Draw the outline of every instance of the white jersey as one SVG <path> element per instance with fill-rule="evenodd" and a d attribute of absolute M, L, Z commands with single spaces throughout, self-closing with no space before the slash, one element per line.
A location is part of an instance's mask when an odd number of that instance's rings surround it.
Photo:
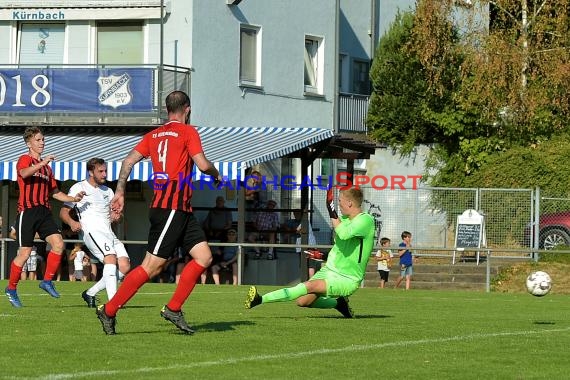
<path fill-rule="evenodd" d="M 75 206 L 81 225 L 80 237 L 84 240 L 85 244 L 89 250 L 99 261 L 103 262 L 106 255 L 113 254 L 119 258 L 124 257 L 129 258 L 124 246 L 116 236 L 111 227 L 110 210 L 110 203 L 114 195 L 113 190 L 104 185 L 96 187 L 92 186 L 86 179 L 73 185 L 68 192 L 71 197 L 82 191 L 86 192 L 83 199 L 75 204 Z M 65 205 L 73 208 L 74 204 L 66 202 Z"/>
<path fill-rule="evenodd" d="M 92 186 L 86 179 L 73 185 L 70 189 L 68 195 L 73 196 L 82 191 L 86 193 L 80 202 L 74 203 L 65 202 L 65 205 L 73 208 L 75 204 L 76 209 L 82 228 L 84 234 L 93 231 L 111 231 L 110 203 L 114 195 L 113 190 L 104 185 L 96 187 Z"/>

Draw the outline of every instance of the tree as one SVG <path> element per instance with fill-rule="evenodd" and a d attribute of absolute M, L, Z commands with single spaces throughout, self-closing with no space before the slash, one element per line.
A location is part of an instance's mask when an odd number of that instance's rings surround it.
<path fill-rule="evenodd" d="M 461 186 L 492 157 L 515 147 L 533 146 L 562 132 L 570 120 L 570 61 L 567 50 L 570 45 L 569 0 L 478 0 L 473 0 L 471 9 L 457 8 L 454 0 L 418 0 L 415 13 L 404 24 L 398 19 L 380 43 L 371 74 L 373 85 L 368 121 L 372 135 L 394 147 L 404 154 L 409 153 L 415 144 L 433 144 L 429 162 L 430 166 L 438 168 L 437 174 L 430 178 L 431 184 Z M 411 59 L 405 69 L 399 68 L 395 76 L 386 76 L 382 70 L 395 54 L 404 54 Z M 413 86 L 414 92 L 400 97 L 395 90 Z M 402 113 L 388 110 L 406 110 L 403 104 L 408 104 L 414 112 Z M 384 83 L 395 78 L 398 82 L 391 88 Z"/>
<path fill-rule="evenodd" d="M 371 70 L 371 78 L 373 85 L 368 114 L 367 123 L 372 132 L 373 137 L 399 149 L 403 154 L 408 154 L 419 144 L 433 143 L 448 144 L 449 136 L 447 129 L 459 126 L 452 112 L 454 85 L 458 77 L 457 62 L 458 58 L 453 55 L 444 55 L 439 63 L 434 63 L 439 69 L 427 71 L 415 46 L 414 26 L 415 16 L 412 12 L 398 13 L 390 29 L 380 41 Z M 439 42 L 435 49 L 445 50 L 445 45 L 457 37 L 448 21 L 440 19 L 435 21 L 446 24 L 441 27 L 451 33 Z M 436 80 L 430 80 L 430 76 L 437 79 L 438 86 L 433 86 Z"/>

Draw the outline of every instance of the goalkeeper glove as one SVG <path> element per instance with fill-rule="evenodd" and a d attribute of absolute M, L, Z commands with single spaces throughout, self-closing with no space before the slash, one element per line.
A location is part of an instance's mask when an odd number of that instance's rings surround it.
<path fill-rule="evenodd" d="M 307 250 L 303 252 L 307 255 L 307 257 L 310 259 L 321 261 L 325 260 L 326 256 L 326 255 L 319 251 L 314 249 L 312 250 Z"/>
<path fill-rule="evenodd" d="M 338 215 L 335 209 L 334 198 L 333 190 L 332 187 L 327 191 L 326 202 L 326 204 L 327 210 L 331 219 L 338 219 Z"/>

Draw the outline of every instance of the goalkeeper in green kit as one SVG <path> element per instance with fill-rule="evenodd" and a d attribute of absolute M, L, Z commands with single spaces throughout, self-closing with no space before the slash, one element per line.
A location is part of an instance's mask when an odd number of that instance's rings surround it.
<path fill-rule="evenodd" d="M 245 307 L 249 309 L 261 304 L 276 302 L 296 300 L 297 306 L 326 309 L 337 309 L 345 318 L 353 318 L 353 313 L 348 302 L 348 297 L 358 289 L 364 277 L 368 261 L 374 245 L 374 220 L 370 214 L 362 212 L 361 205 L 363 201 L 363 195 L 361 190 L 354 187 L 339 192 L 338 204 L 342 217 L 338 216 L 334 206 L 332 188 L 327 191 L 327 207 L 335 235 L 335 243 L 328 255 L 326 265 L 307 281 L 293 287 L 280 289 L 263 295 L 258 294 L 255 285 L 249 289 L 245 303 Z"/>

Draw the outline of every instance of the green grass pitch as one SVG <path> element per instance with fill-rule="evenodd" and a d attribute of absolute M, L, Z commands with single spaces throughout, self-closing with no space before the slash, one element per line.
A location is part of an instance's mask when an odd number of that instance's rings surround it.
<path fill-rule="evenodd" d="M 567 352 L 570 345 L 570 299 L 566 296 L 553 294 L 540 298 L 525 294 L 485 293 L 481 292 L 375 289 L 360 289 L 350 298 L 356 319 L 343 319 L 336 310 L 303 309 L 290 302 L 261 305 L 246 311 L 243 304 L 248 287 L 198 285 L 184 307 L 187 320 L 198 331 L 192 336 L 184 335 L 158 314 L 170 297 L 175 285 L 165 284 L 146 284 L 117 316 L 117 336 L 105 336 L 93 309 L 88 309 L 79 294 L 91 283 L 56 283 L 62 298 L 53 299 L 39 289 L 37 282 L 23 281 L 18 287 L 23 309 L 14 309 L 4 296 L 0 296 L 0 379 L 110 379 L 307 379 L 559 379 L 567 377 L 570 369 Z M 277 287 L 259 287 L 262 294 Z M 7 281 L 1 281 L 2 290 Z"/>

